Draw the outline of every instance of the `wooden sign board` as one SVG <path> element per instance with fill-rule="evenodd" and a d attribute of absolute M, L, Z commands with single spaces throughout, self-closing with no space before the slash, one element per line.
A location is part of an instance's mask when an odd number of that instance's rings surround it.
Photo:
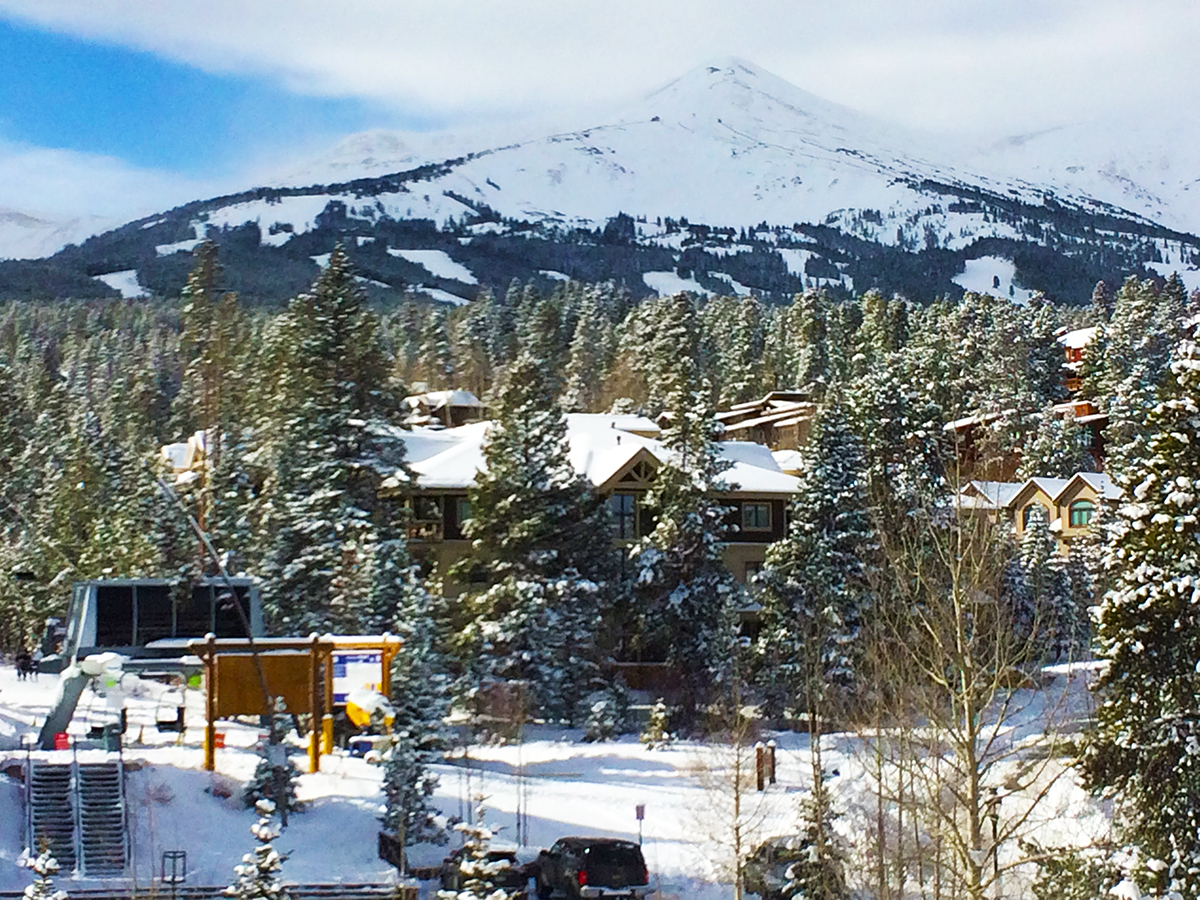
<path fill-rule="evenodd" d="M 263 715 L 263 697 L 256 668 L 251 654 L 223 654 L 216 655 L 215 718 L 229 718 L 241 715 Z M 289 713 L 302 714 L 311 713 L 313 677 L 312 668 L 314 662 L 312 654 L 306 651 L 261 653 L 259 657 L 271 696 L 283 696 Z"/>

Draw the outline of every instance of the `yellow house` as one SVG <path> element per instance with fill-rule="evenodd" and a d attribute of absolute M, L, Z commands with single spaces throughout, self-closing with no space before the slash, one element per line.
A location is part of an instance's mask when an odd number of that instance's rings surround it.
<path fill-rule="evenodd" d="M 1023 536 L 1036 509 L 1040 508 L 1048 521 L 1061 551 L 1065 553 L 1071 540 L 1085 535 L 1094 516 L 1103 508 L 1115 504 L 1122 496 L 1120 489 L 1103 473 L 1080 472 L 1067 479 L 1036 477 L 1022 483 L 973 481 L 959 494 L 961 507 L 1005 516 L 1011 522 L 1018 541 Z"/>

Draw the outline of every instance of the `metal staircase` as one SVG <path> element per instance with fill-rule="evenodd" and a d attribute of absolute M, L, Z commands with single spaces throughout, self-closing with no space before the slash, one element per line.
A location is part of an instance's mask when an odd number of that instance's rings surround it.
<path fill-rule="evenodd" d="M 76 866 L 75 819 L 72 797 L 72 765 L 52 765 L 31 763 L 27 773 L 27 790 L 29 818 L 27 843 L 31 853 L 38 854 L 44 847 L 53 854 L 63 871 L 72 871 Z"/>
<path fill-rule="evenodd" d="M 128 843 L 122 763 L 119 757 L 113 761 L 84 763 L 56 764 L 31 760 L 27 776 L 29 804 L 28 838 L 31 852 L 38 853 L 44 841 L 58 861 L 63 871 L 76 870 L 81 876 L 96 878 L 120 876 L 125 873 L 128 856 Z"/>
<path fill-rule="evenodd" d="M 119 761 L 105 763 L 81 764 L 76 766 L 76 792 L 80 873 L 88 877 L 109 877 L 123 875 L 126 865 L 126 829 L 122 769 Z"/>

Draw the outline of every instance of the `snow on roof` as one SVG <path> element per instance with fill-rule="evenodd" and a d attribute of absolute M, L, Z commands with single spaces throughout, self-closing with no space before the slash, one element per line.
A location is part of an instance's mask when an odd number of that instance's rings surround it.
<path fill-rule="evenodd" d="M 1000 412 L 986 413 L 977 413 L 946 423 L 943 427 L 943 431 L 947 433 L 960 430 L 968 426 L 990 424 L 1016 412 L 1016 409 L 1008 409 Z"/>
<path fill-rule="evenodd" d="M 1082 349 L 1091 343 L 1094 339 L 1098 330 L 1097 326 L 1069 331 L 1057 337 L 1056 340 L 1068 349 Z"/>
<path fill-rule="evenodd" d="M 973 494 L 982 499 L 985 503 L 964 503 L 964 505 L 975 506 L 988 506 L 999 509 L 1007 507 L 1023 487 L 1025 483 L 1019 483 L 973 480 L 963 490 L 962 494 Z"/>
<path fill-rule="evenodd" d="M 1119 500 L 1123 495 L 1122 490 L 1106 475 L 1102 473 L 1081 472 L 1074 475 L 1070 481 L 1081 480 L 1089 485 L 1102 500 Z"/>
<path fill-rule="evenodd" d="M 733 464 L 720 476 L 729 491 L 737 493 L 762 493 L 792 495 L 798 490 L 798 479 L 794 476 L 783 473 L 779 468 L 770 449 L 764 445 L 741 441 L 731 441 L 717 443 L 718 457 Z"/>
<path fill-rule="evenodd" d="M 179 442 L 163 445 L 160 450 L 162 457 L 170 463 L 173 469 L 178 470 L 185 468 L 185 461 L 188 450 L 188 442 Z"/>
<path fill-rule="evenodd" d="M 432 410 L 448 406 L 481 408 L 485 405 L 471 392 L 464 390 L 443 390 L 439 391 L 433 391 L 407 398 L 411 405 L 423 400 Z"/>
<path fill-rule="evenodd" d="M 669 453 L 660 441 L 628 429 L 649 430 L 654 424 L 640 415 L 571 414 L 566 417 L 570 460 L 574 468 L 596 486 L 604 485 L 644 451 L 658 461 L 666 459 Z M 477 473 L 486 469 L 482 446 L 491 422 L 478 422 L 458 427 L 435 431 L 423 428 L 401 433 L 406 445 L 406 457 L 418 488 L 434 490 L 465 490 L 473 484 Z M 790 495 L 796 491 L 797 479 L 782 472 L 767 447 L 746 442 L 717 443 L 718 456 L 731 464 L 721 477 L 731 491 Z M 399 487 L 404 481 L 395 475 L 385 481 L 384 487 Z"/>
<path fill-rule="evenodd" d="M 798 475 L 803 469 L 803 457 L 799 450 L 790 449 L 788 450 L 778 450 L 771 452 L 780 470 L 788 474 Z"/>
<path fill-rule="evenodd" d="M 798 403 L 783 405 L 757 417 L 726 426 L 726 430 L 730 432 L 750 429 L 768 424 L 784 425 L 793 423 L 804 419 L 811 418 L 814 411 L 811 404 L 802 404 Z"/>
<path fill-rule="evenodd" d="M 1026 484 L 1033 483 L 1048 496 L 1052 499 L 1057 498 L 1070 479 L 1055 478 L 1049 477 L 1033 477 L 1026 482 Z"/>

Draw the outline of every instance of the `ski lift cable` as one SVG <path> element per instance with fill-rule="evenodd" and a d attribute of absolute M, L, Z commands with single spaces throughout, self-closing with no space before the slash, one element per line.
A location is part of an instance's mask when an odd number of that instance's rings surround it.
<path fill-rule="evenodd" d="M 160 489 L 186 519 L 217 567 L 219 574 L 234 600 L 233 604 L 245 632 L 263 699 L 265 714 L 270 715 L 274 713 L 274 707 L 257 645 L 254 640 L 250 623 L 230 577 L 209 537 L 170 485 L 161 477 L 156 477 L 156 481 Z M 269 743 L 277 743 L 276 728 L 270 729 Z"/>

